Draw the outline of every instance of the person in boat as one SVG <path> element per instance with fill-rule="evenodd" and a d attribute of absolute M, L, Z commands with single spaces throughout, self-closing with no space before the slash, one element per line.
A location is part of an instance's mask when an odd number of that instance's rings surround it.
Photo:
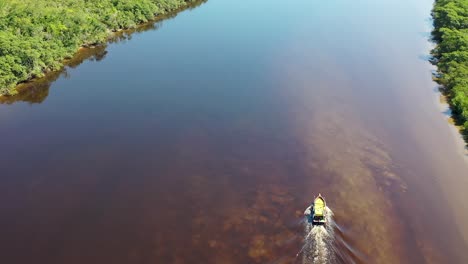
<path fill-rule="evenodd" d="M 326 224 L 326 221 L 324 216 L 325 212 L 325 208 L 326 206 L 324 198 L 319 194 L 314 200 L 309 207 L 305 210 L 304 214 L 307 218 L 308 223 L 310 223 L 313 225 L 321 225 Z"/>
<path fill-rule="evenodd" d="M 308 223 L 312 223 L 313 219 L 313 212 L 314 202 L 311 202 L 311 205 L 305 210 L 304 215 L 306 216 Z"/>

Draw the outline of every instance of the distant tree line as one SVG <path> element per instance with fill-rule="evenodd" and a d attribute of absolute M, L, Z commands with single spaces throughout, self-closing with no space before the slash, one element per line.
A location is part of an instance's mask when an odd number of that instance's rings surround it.
<path fill-rule="evenodd" d="M 437 44 L 436 48 L 432 51 L 433 61 L 438 66 L 438 72 L 436 79 L 443 87 L 445 93 L 451 106 L 454 117 L 457 123 L 462 126 L 465 137 L 468 140 L 468 40 L 468 0 L 436 0 L 432 15 L 434 20 L 434 26 L 433 37 Z"/>
<path fill-rule="evenodd" d="M 62 0 L 58 1 L 44 0 L 0 0 L 0 94 L 7 95 L 16 94 L 15 86 L 20 82 L 36 77 L 41 77 L 47 72 L 61 68 L 64 59 L 72 57 L 80 46 L 105 42 L 110 33 L 115 30 L 132 28 L 159 15 L 163 15 L 186 5 L 195 0 Z"/>

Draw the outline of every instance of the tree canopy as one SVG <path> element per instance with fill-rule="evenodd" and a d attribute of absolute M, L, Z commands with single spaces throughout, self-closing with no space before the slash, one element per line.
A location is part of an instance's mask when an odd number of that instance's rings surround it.
<path fill-rule="evenodd" d="M 7 95 L 16 93 L 15 87 L 18 83 L 35 77 L 40 77 L 49 71 L 56 70 L 63 66 L 63 60 L 72 57 L 80 46 L 105 42 L 110 33 L 119 29 L 132 28 L 153 18 L 184 6 L 194 0 L 63 0 L 59 1 L 41 0 L 2 0 L 0 4 L 0 94 Z"/>
<path fill-rule="evenodd" d="M 452 109 L 453 114 L 458 124 L 462 126 L 464 135 L 468 136 L 468 0 L 436 0 L 432 15 L 434 20 L 434 26 L 433 37 L 437 44 L 436 48 L 432 52 L 435 64 L 438 66 L 438 72 L 437 81 L 442 85 L 447 96 Z"/>

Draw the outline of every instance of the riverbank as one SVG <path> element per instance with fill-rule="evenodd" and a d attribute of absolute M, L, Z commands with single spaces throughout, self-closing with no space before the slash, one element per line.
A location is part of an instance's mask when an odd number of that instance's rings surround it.
<path fill-rule="evenodd" d="M 46 73 L 59 70 L 66 64 L 66 60 L 71 58 L 78 52 L 79 48 L 106 43 L 118 31 L 135 28 L 139 25 L 162 17 L 196 2 L 195 0 L 142 0 L 120 1 L 101 0 L 97 1 L 70 0 L 54 3 L 44 0 L 28 0 L 24 1 L 8 0 L 0 3 L 0 95 L 13 95 L 17 93 L 17 85 L 23 82 L 44 76 Z"/>
<path fill-rule="evenodd" d="M 437 45 L 432 51 L 433 59 L 433 63 L 437 66 L 438 71 L 434 79 L 442 86 L 441 91 L 445 95 L 452 110 L 453 117 L 457 126 L 461 127 L 461 132 L 468 142 L 468 41 L 468 1 L 464 0 L 436 0 L 432 14 L 434 21 L 433 39 Z"/>

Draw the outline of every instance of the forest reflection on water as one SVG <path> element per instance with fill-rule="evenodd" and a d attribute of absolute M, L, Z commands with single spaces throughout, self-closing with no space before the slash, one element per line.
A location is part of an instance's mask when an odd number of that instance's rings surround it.
<path fill-rule="evenodd" d="M 134 34 L 158 29 L 163 26 L 164 20 L 172 19 L 176 17 L 179 12 L 196 8 L 206 2 L 208 0 L 197 0 L 177 10 L 161 16 L 159 16 L 152 20 L 140 25 L 135 28 L 118 31 L 113 33 L 105 43 L 97 45 L 85 47 L 81 47 L 73 57 L 65 60 L 64 65 L 60 70 L 48 72 L 42 77 L 33 79 L 24 83 L 20 83 L 17 87 L 18 92 L 16 95 L 6 96 L 0 96 L 0 104 L 12 104 L 16 102 L 26 102 L 32 104 L 40 104 L 48 97 L 50 88 L 55 81 L 61 77 L 68 78 L 70 75 L 68 69 L 72 69 L 77 67 L 85 61 L 94 61 L 98 62 L 106 58 L 107 50 L 107 45 L 110 44 L 130 40 Z"/>
<path fill-rule="evenodd" d="M 66 61 L 64 67 L 60 70 L 47 73 L 44 77 L 38 78 L 28 82 L 18 85 L 18 94 L 11 96 L 4 96 L 0 97 L 0 104 L 12 104 L 16 102 L 26 102 L 32 104 L 41 103 L 48 97 L 51 84 L 57 80 L 60 77 L 69 78 L 69 68 L 75 68 L 85 61 L 100 61 L 105 58 L 107 53 L 106 49 L 106 45 L 100 45 L 90 48 L 81 48 L 74 57 Z M 124 37 L 127 35 L 121 35 Z"/>

